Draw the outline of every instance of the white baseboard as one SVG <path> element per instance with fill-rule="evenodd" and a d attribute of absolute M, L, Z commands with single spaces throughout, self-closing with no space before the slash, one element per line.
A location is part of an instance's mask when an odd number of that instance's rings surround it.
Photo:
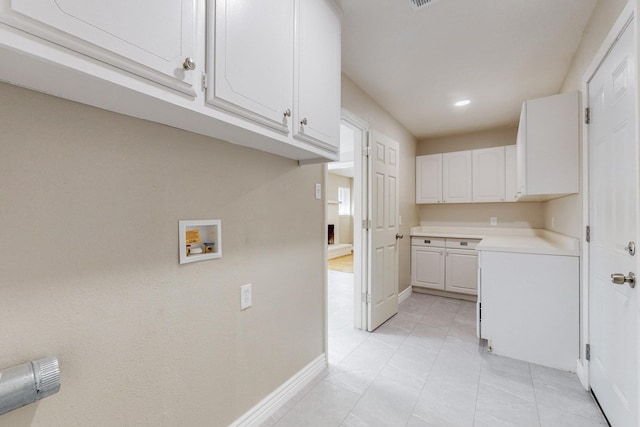
<path fill-rule="evenodd" d="M 323 353 L 293 376 L 264 399 L 235 421 L 229 426 L 236 427 L 251 427 L 258 426 L 266 421 L 294 396 L 306 386 L 324 370 L 327 366 L 326 354 Z"/>
<path fill-rule="evenodd" d="M 576 373 L 583 387 L 588 391 L 590 390 L 588 374 L 588 361 L 585 361 L 586 367 L 583 363 L 581 359 L 578 359 L 576 363 Z"/>
<path fill-rule="evenodd" d="M 412 286 L 410 285 L 403 291 L 398 295 L 398 302 L 400 303 L 407 299 L 412 293 Z"/>

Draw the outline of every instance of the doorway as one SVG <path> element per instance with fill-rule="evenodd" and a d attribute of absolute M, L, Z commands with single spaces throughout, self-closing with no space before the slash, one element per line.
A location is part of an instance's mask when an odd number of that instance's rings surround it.
<path fill-rule="evenodd" d="M 638 426 L 638 290 L 632 276 L 638 272 L 638 257 L 633 249 L 634 242 L 638 242 L 638 164 L 637 75 L 635 18 L 633 10 L 626 9 L 608 39 L 607 50 L 600 55 L 586 84 L 591 119 L 588 128 L 587 146 L 585 152 L 587 160 L 586 177 L 588 186 L 586 207 L 590 236 L 585 253 L 587 269 L 586 273 L 588 296 L 588 338 L 589 352 L 588 361 L 589 385 L 612 426 Z"/>
<path fill-rule="evenodd" d="M 367 146 L 368 124 L 355 115 L 343 110 L 340 126 L 340 161 L 328 164 L 327 193 L 327 212 L 328 226 L 333 229 L 333 246 L 328 243 L 329 273 L 329 298 L 335 297 L 333 302 L 329 301 L 328 313 L 329 317 L 329 340 L 331 340 L 331 332 L 337 328 L 346 327 L 358 329 L 366 329 L 366 311 L 361 296 L 366 285 L 366 231 L 361 228 L 363 216 L 366 211 L 366 164 L 362 157 L 363 149 Z M 336 282 L 341 284 L 340 293 L 345 292 L 344 286 L 348 287 L 348 297 L 338 297 L 331 288 Z M 341 315 L 332 315 L 338 305 Z"/>

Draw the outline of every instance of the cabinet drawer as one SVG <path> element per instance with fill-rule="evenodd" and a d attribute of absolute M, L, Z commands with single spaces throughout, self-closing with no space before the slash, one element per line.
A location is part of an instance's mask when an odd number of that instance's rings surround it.
<path fill-rule="evenodd" d="M 445 238 L 421 237 L 411 237 L 411 244 L 414 246 L 439 247 L 445 247 Z"/>
<path fill-rule="evenodd" d="M 446 248 L 471 249 L 475 249 L 478 244 L 481 240 L 479 239 L 462 239 L 446 238 Z"/>

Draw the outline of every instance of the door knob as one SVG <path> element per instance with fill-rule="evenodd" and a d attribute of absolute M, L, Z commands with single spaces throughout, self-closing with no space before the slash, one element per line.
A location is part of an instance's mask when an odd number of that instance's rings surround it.
<path fill-rule="evenodd" d="M 624 283 L 628 283 L 631 288 L 635 288 L 635 277 L 634 273 L 630 272 L 629 271 L 628 276 L 623 275 L 625 274 L 617 273 L 611 274 L 611 282 L 618 285 L 623 285 Z"/>
<path fill-rule="evenodd" d="M 308 121 L 306 117 L 304 118 L 300 121 L 301 126 L 302 125 L 307 125 L 308 123 Z"/>
<path fill-rule="evenodd" d="M 194 70 L 196 67 L 196 65 L 193 59 L 189 57 L 187 57 L 183 63 L 183 68 L 188 71 L 190 70 Z"/>
<path fill-rule="evenodd" d="M 403 234 L 397 233 L 395 237 L 396 237 L 396 241 L 397 239 L 401 239 L 403 238 Z"/>

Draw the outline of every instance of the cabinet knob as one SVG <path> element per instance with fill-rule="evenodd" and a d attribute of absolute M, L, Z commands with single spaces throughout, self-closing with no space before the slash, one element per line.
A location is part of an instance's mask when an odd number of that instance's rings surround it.
<path fill-rule="evenodd" d="M 300 121 L 301 126 L 302 125 L 307 125 L 308 123 L 308 121 L 306 117 L 304 118 Z"/>
<path fill-rule="evenodd" d="M 291 117 L 291 111 L 292 110 L 289 109 L 285 110 L 283 114 L 285 118 L 286 117 Z"/>
<path fill-rule="evenodd" d="M 183 64 L 183 68 L 186 70 L 194 70 L 196 67 L 196 65 L 193 59 L 189 57 L 188 57 L 184 60 Z"/>

